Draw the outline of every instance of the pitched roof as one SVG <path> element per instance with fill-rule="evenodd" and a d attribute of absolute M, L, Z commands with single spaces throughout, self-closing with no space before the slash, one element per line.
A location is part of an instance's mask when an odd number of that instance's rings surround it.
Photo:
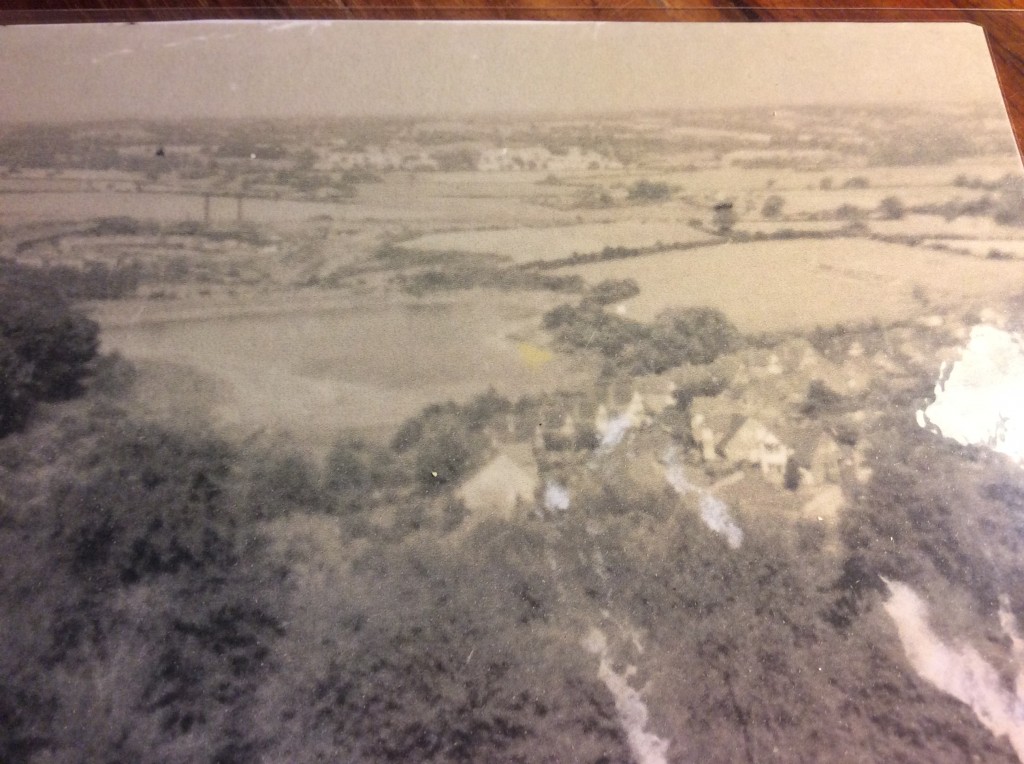
<path fill-rule="evenodd" d="M 800 466 L 809 467 L 816 451 L 822 443 L 836 445 L 833 437 L 826 431 L 819 426 L 811 425 L 790 425 L 782 424 L 776 429 L 776 434 L 782 442 L 792 450 L 794 458 Z"/>
<path fill-rule="evenodd" d="M 519 448 L 513 445 L 497 455 L 466 480 L 458 490 L 458 494 L 471 511 L 491 510 L 506 514 L 515 508 L 517 500 L 531 501 L 539 484 L 537 468 L 528 447 Z M 525 453 L 530 453 L 528 463 L 519 463 L 525 460 Z"/>

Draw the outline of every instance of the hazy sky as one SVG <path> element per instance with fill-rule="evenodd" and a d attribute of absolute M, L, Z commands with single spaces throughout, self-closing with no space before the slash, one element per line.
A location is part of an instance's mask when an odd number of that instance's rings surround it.
<path fill-rule="evenodd" d="M 973 26 L 948 24 L 569 24 L 462 22 L 195 22 L 167 24 L 0 27 L 0 118 L 12 120 L 199 116 L 222 117 L 502 112 L 519 111 L 623 111 L 687 107 L 834 102 L 959 101 L 999 98 L 982 30 Z"/>

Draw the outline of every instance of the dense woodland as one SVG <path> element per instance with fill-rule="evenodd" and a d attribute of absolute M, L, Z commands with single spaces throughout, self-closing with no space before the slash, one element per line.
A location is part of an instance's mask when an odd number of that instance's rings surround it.
<path fill-rule="evenodd" d="M 590 474 L 572 511 L 556 517 L 470 523 L 452 488 L 482 460 L 486 426 L 522 404 L 489 393 L 466 405 L 436 404 L 405 424 L 389 446 L 342 438 L 321 467 L 281 443 L 229 443 L 211 432 L 184 431 L 132 418 L 120 404 L 135 381 L 131 365 L 118 357 L 97 357 L 97 327 L 68 304 L 44 273 L 5 269 L 0 302 L 0 423 L 0 645 L 0 760 L 12 762 L 627 761 L 632 758 L 611 695 L 598 678 L 596 659 L 579 645 L 589 628 L 603 624 L 619 659 L 639 662 L 651 713 L 650 726 L 670 736 L 672 761 L 1014 761 L 1010 747 L 983 728 L 968 709 L 915 676 L 880 609 L 887 575 L 936 594 L 968 588 L 962 607 L 988 639 L 999 594 L 1009 593 L 1013 611 L 1024 613 L 1020 561 L 1024 497 L 1014 467 L 984 451 L 959 447 L 913 425 L 914 392 L 895 398 L 873 452 L 874 476 L 842 517 L 839 551 L 826 551 L 820 526 L 749 515 L 743 548 L 730 551 L 673 492 L 638 484 L 613 454 L 605 470 Z M 631 333 L 675 362 L 705 363 L 716 354 L 700 338 L 731 347 L 744 341 L 718 313 L 698 311 L 664 318 L 653 327 L 593 327 Z M 630 287 L 612 284 L 546 319 L 568 346 L 579 321 L 595 321 L 603 300 Z M 642 657 L 625 626 L 644 634 Z"/>

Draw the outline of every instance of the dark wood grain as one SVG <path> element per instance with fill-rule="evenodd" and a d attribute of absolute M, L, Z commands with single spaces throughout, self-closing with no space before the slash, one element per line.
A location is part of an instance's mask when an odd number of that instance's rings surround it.
<path fill-rule="evenodd" d="M 1018 146 L 1024 149 L 1024 12 L 1014 0 L 986 0 L 982 2 L 939 0 L 901 0 L 898 8 L 892 8 L 893 0 L 870 0 L 811 3 L 806 0 L 550 0 L 266 0 L 255 2 L 240 0 L 7 0 L 0 11 L 0 24 L 52 23 L 139 22 L 202 19 L 321 19 L 566 20 L 689 22 L 967 22 L 984 27 Z"/>

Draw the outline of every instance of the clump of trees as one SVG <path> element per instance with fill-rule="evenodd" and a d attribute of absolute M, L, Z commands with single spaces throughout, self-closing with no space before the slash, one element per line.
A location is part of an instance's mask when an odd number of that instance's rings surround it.
<path fill-rule="evenodd" d="M 883 198 L 879 204 L 878 211 L 883 220 L 898 220 L 903 218 L 906 213 L 906 209 L 904 203 L 898 196 L 893 195 Z"/>
<path fill-rule="evenodd" d="M 492 391 L 463 404 L 439 404 L 410 421 L 395 449 L 344 439 L 330 452 L 321 482 L 298 455 L 241 452 L 220 440 L 130 421 L 111 398 L 91 389 L 89 400 L 43 428 L 30 428 L 0 443 L 1 552 L 0 609 L 21 615 L 6 626 L 0 661 L 0 760 L 248 761 L 269 755 L 276 760 L 359 759 L 417 761 L 534 760 L 539 754 L 625 761 L 629 751 L 610 696 L 597 678 L 596 667 L 557 621 L 558 593 L 548 572 L 544 532 L 502 524 L 481 526 L 464 545 L 438 544 L 434 535 L 354 533 L 355 524 L 333 516 L 334 498 L 402 481 L 410 491 L 392 501 L 396 519 L 413 523 L 426 495 L 456 511 L 405 466 L 431 463 L 430 452 L 448 435 L 464 455 L 450 476 L 471 465 L 484 446 L 483 428 L 513 405 Z M 265 471 L 265 483 L 254 503 L 253 481 Z"/>
<path fill-rule="evenodd" d="M 771 195 L 764 200 L 761 211 L 763 217 L 770 219 L 776 218 L 780 216 L 785 204 L 785 200 L 782 196 L 776 195 Z"/>
<path fill-rule="evenodd" d="M 652 325 L 606 312 L 599 306 L 584 300 L 579 306 L 561 305 L 545 314 L 542 325 L 564 346 L 577 351 L 597 351 L 617 370 L 632 373 L 659 373 L 684 363 L 706 364 L 739 346 L 740 334 L 733 324 L 717 309 L 705 307 L 671 309 L 660 314 Z"/>
<path fill-rule="evenodd" d="M 657 317 L 653 329 L 653 337 L 656 344 L 666 349 L 669 354 L 678 360 L 674 365 L 685 363 L 705 364 L 710 363 L 723 354 L 736 350 L 740 343 L 740 333 L 722 311 L 708 307 L 687 307 L 666 310 Z"/>
<path fill-rule="evenodd" d="M 864 209 L 856 205 L 848 203 L 844 203 L 835 209 L 833 214 L 835 219 L 843 221 L 855 222 L 863 220 L 867 213 Z"/>
<path fill-rule="evenodd" d="M 640 287 L 634 279 L 628 278 L 624 279 L 610 279 L 602 281 L 590 288 L 585 296 L 584 301 L 602 306 L 618 303 L 636 296 L 640 293 Z"/>
<path fill-rule="evenodd" d="M 454 483 L 478 464 L 487 450 L 488 442 L 484 429 L 494 418 L 510 413 L 513 404 L 492 389 L 463 405 L 451 402 L 431 405 L 418 415 L 406 421 L 392 439 L 391 446 L 393 451 L 411 460 L 413 475 L 424 488 L 437 488 Z"/>
<path fill-rule="evenodd" d="M 0 278 L 0 436 L 23 426 L 37 402 L 67 399 L 81 392 L 82 381 L 88 373 L 99 344 L 97 324 L 74 309 L 44 273 L 24 267 L 5 267 Z"/>
<path fill-rule="evenodd" d="M 851 559 L 861 568 L 865 587 L 882 575 L 926 588 L 936 583 L 966 588 L 980 613 L 994 613 L 1000 592 L 1010 592 L 1015 610 L 1024 607 L 1018 593 L 1024 591 L 1024 572 L 1019 565 L 1020 499 L 1018 468 L 999 457 L 990 457 L 975 447 L 963 446 L 916 426 L 910 406 L 901 406 L 872 437 L 872 478 L 857 502 L 843 516 L 840 529 Z"/>
<path fill-rule="evenodd" d="M 668 183 L 657 181 L 653 181 L 646 179 L 641 179 L 632 184 L 629 189 L 627 195 L 628 200 L 636 202 L 655 202 L 668 200 L 672 194 L 672 190 Z"/>

